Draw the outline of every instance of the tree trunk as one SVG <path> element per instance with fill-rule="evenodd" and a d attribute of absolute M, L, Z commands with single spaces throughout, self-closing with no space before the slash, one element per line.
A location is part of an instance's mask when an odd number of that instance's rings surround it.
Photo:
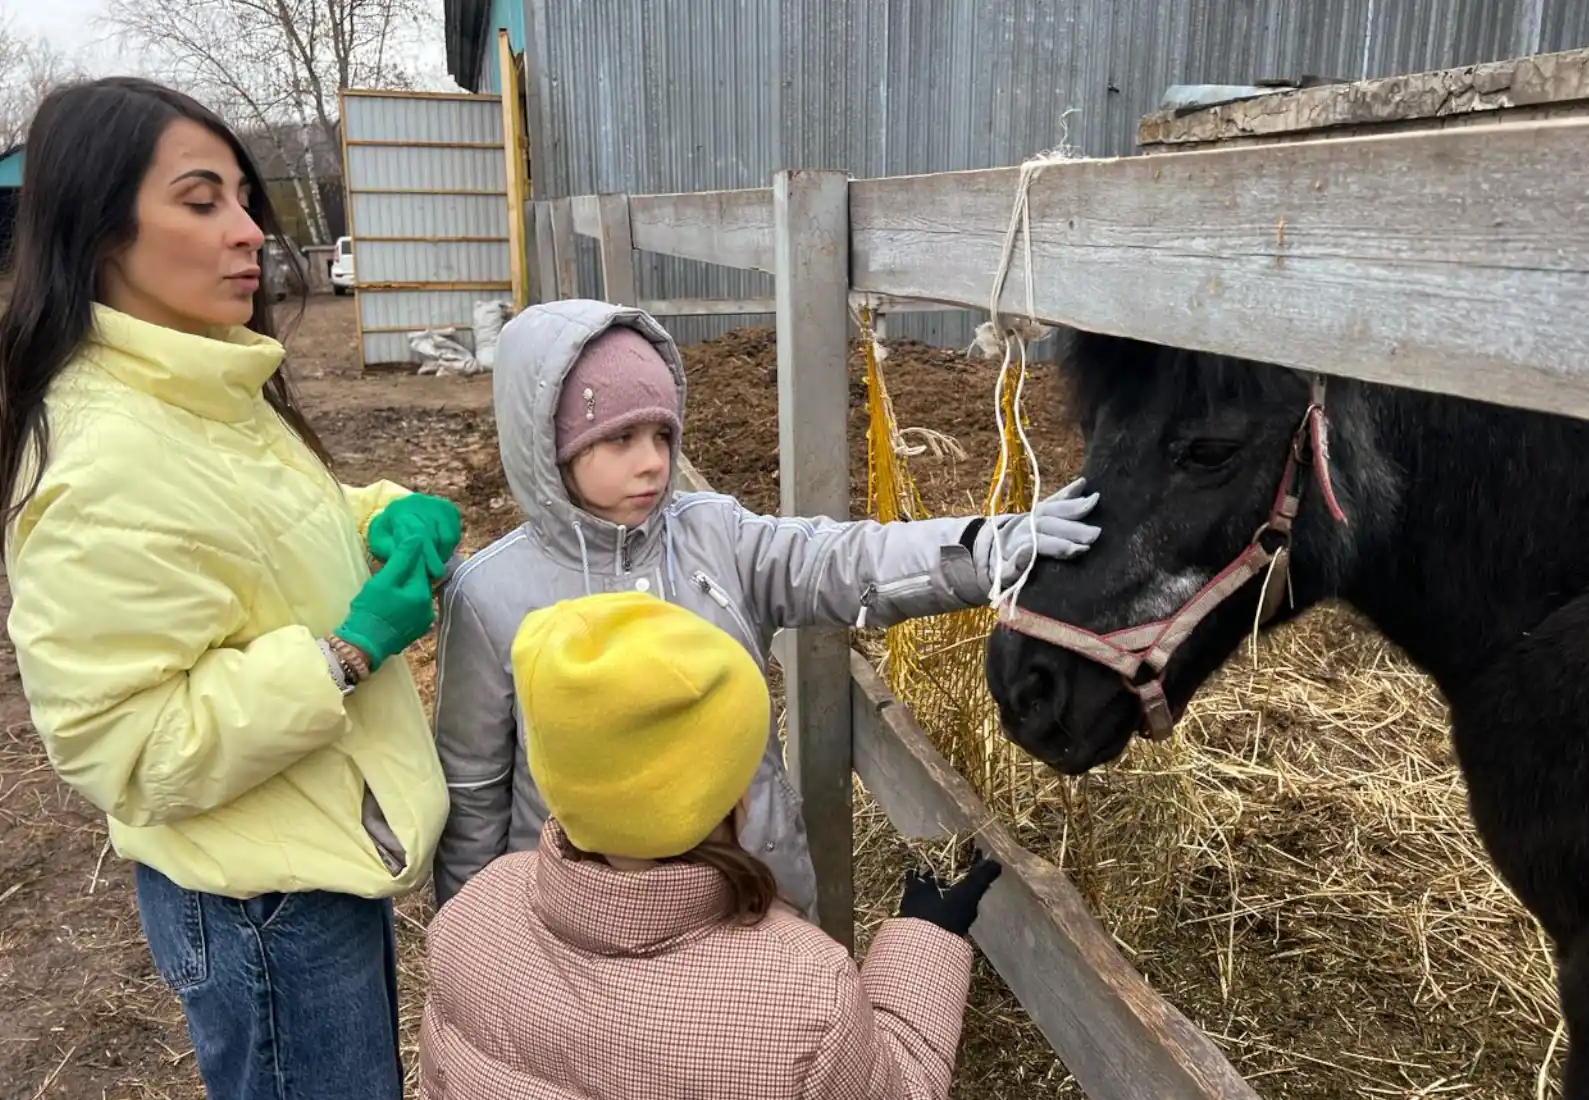
<path fill-rule="evenodd" d="M 306 120 L 298 127 L 303 147 L 304 174 L 308 178 L 309 205 L 303 207 L 310 220 L 315 245 L 329 243 L 329 234 L 319 186 L 320 173 L 314 146 L 313 134 Z M 302 186 L 295 178 L 295 183 L 303 190 Z"/>

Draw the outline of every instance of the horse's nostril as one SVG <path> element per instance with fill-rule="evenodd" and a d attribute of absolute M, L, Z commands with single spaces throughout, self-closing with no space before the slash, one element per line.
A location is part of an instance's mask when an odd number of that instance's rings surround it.
<path fill-rule="evenodd" d="M 1031 666 L 1025 670 L 1013 686 L 1011 694 L 1015 712 L 1024 717 L 1037 710 L 1051 700 L 1055 692 L 1056 680 L 1052 672 L 1046 668 Z"/>

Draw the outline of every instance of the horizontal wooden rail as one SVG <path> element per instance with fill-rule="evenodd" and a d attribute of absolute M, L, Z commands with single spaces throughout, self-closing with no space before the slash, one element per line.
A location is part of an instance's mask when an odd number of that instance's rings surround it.
<path fill-rule="evenodd" d="M 974 834 L 981 848 L 1004 864 L 1004 873 L 983 901 L 972 935 L 1090 1099 L 1105 1100 L 1196 1098 L 1230 1100 L 1257 1100 L 1258 1096 L 1206 1035 L 1165 1000 L 1124 960 L 1063 871 L 1022 848 L 957 771 L 940 754 L 867 660 L 852 650 L 851 661 L 855 770 L 902 835 L 924 838 Z"/>
<path fill-rule="evenodd" d="M 851 305 L 857 308 L 867 304 L 876 312 L 887 314 L 922 312 L 960 311 L 968 308 L 965 303 L 936 301 L 928 299 L 903 297 L 894 295 L 853 291 L 849 295 Z M 975 310 L 985 314 L 985 307 Z"/>
<path fill-rule="evenodd" d="M 736 268 L 774 272 L 773 200 L 771 187 L 728 191 L 631 196 L 629 206 L 634 249 L 686 258 Z"/>
<path fill-rule="evenodd" d="M 733 299 L 690 298 L 686 299 L 646 299 L 641 302 L 642 308 L 656 316 L 701 316 L 755 314 L 769 314 L 775 312 L 775 300 L 770 298 Z M 855 293 L 850 295 L 851 305 L 857 307 L 867 305 L 880 314 L 930 312 L 964 309 L 961 305 L 903 298 L 887 295 L 871 295 Z"/>
<path fill-rule="evenodd" d="M 1119 953 L 1063 871 L 1024 849 L 938 751 L 863 655 L 850 651 L 851 698 L 856 772 L 900 834 L 919 839 L 974 834 L 981 847 L 1004 865 L 1004 873 L 983 901 L 972 936 L 1091 1100 L 1257 1100 L 1258 1094 L 1243 1080 L 1210 1039 L 1152 989 Z M 692 491 L 713 490 L 690 460 L 680 457 L 679 480 Z M 774 654 L 783 660 L 791 635 L 782 631 L 774 641 Z"/>
<path fill-rule="evenodd" d="M 1036 313 L 1049 321 L 1161 343 L 1534 409 L 1589 417 L 1589 157 L 1589 119 L 1568 119 L 1055 164 L 1033 181 L 1030 196 Z M 851 186 L 852 284 L 855 289 L 986 306 L 1016 191 L 1018 168 L 854 181 Z M 1023 309 L 1023 261 L 1017 247 L 1002 303 L 1006 312 Z"/>
<path fill-rule="evenodd" d="M 771 314 L 775 312 L 775 299 L 768 298 L 735 299 L 688 298 L 680 299 L 642 299 L 641 308 L 654 316 L 709 316 Z"/>

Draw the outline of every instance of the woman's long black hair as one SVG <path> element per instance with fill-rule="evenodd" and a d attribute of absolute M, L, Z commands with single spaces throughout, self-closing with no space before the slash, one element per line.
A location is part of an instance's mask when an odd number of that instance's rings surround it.
<path fill-rule="evenodd" d="M 230 146 L 249 185 L 248 213 L 267 236 L 280 239 L 280 229 L 258 169 L 244 145 L 215 113 L 184 94 L 144 79 L 115 77 L 61 87 L 44 99 L 26 135 L 24 171 L 9 267 L 14 290 L 0 317 L 0 498 L 5 508 L 0 550 L 11 521 L 36 491 L 49 453 L 44 401 L 52 382 L 89 339 L 103 265 L 114 252 L 136 238 L 136 198 L 164 130 L 173 122 L 184 118 L 206 127 Z M 267 382 L 263 394 L 285 422 L 328 467 L 329 455 L 300 410 L 284 367 Z M 255 293 L 250 330 L 274 338 L 273 308 L 267 277 Z M 33 469 L 28 485 L 20 484 L 26 465 Z"/>

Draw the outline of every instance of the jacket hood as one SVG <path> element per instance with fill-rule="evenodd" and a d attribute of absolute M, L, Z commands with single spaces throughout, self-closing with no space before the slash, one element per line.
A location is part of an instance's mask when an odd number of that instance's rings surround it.
<path fill-rule="evenodd" d="M 670 487 L 641 527 L 627 530 L 579 509 L 568 496 L 555 457 L 555 415 L 563 383 L 584 347 L 597 336 L 614 327 L 630 327 L 651 341 L 671 370 L 678 388 L 681 422 L 686 394 L 683 363 L 674 340 L 646 311 L 589 299 L 567 299 L 529 307 L 502 328 L 493 375 L 493 396 L 500 453 L 508 485 L 526 521 L 548 550 L 579 564 L 584 570 L 618 568 L 619 555 L 626 549 L 636 559 L 657 539 L 663 509 L 676 486 L 681 439 L 673 438 Z"/>

